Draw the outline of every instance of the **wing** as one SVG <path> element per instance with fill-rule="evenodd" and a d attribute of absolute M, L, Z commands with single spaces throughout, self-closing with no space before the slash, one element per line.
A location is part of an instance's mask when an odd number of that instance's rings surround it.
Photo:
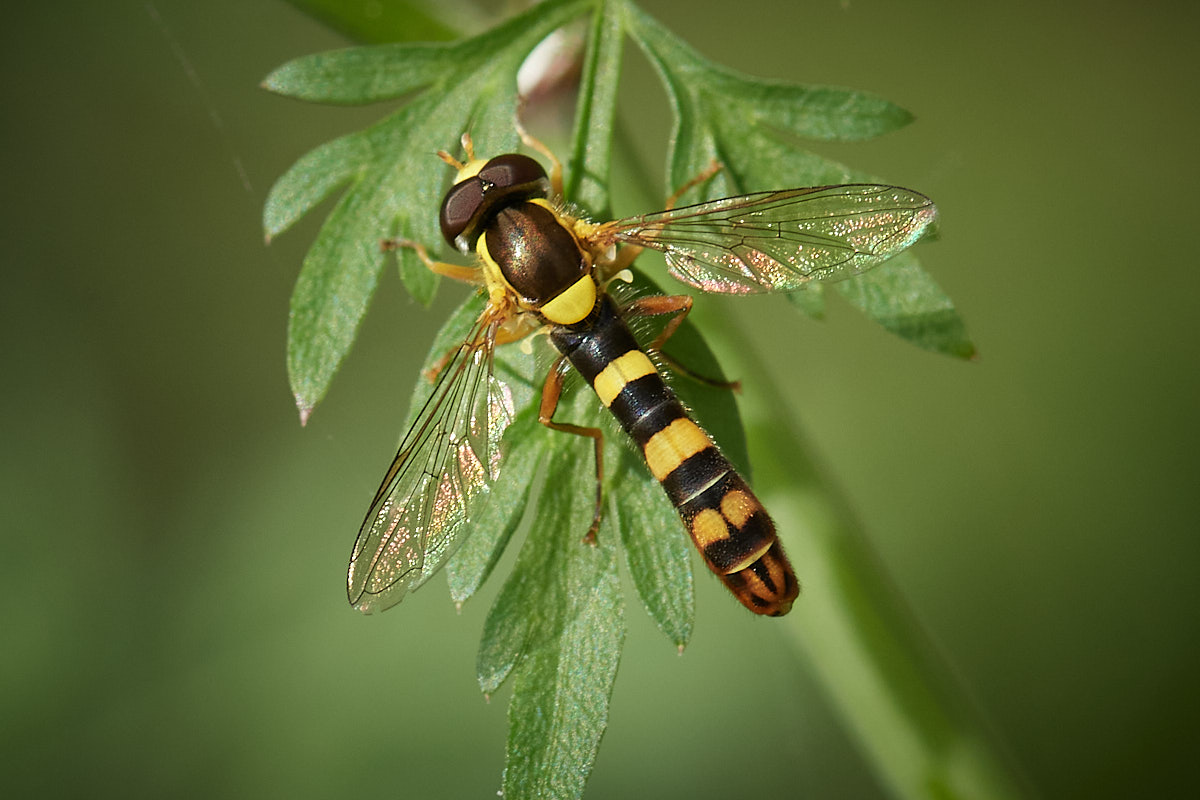
<path fill-rule="evenodd" d="M 473 502 L 499 475 L 500 439 L 513 418 L 513 402 L 507 386 L 491 374 L 496 327 L 481 318 L 468 339 L 453 352 L 434 389 L 405 438 L 368 511 L 353 548 L 348 571 L 348 596 L 352 605 L 366 613 L 387 608 L 399 602 L 408 591 L 421 585 L 455 552 L 465 533 Z"/>
<path fill-rule="evenodd" d="M 811 281 L 837 280 L 864 272 L 916 243 L 937 215 L 931 199 L 911 190 L 893 186 L 854 184 L 748 194 L 621 220 L 599 225 L 593 237 L 600 245 L 621 242 L 664 252 L 671 276 L 704 291 L 735 294 L 798 290 Z"/>

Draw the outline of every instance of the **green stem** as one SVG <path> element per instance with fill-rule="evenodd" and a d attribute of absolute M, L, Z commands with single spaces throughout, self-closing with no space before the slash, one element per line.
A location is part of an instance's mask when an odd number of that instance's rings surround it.
<path fill-rule="evenodd" d="M 808 662 L 841 716 L 892 793 L 899 798 L 1019 798 L 1030 794 L 949 667 L 909 610 L 858 527 L 846 503 L 820 479 L 822 474 L 790 414 L 788 401 L 770 380 L 754 349 L 730 326 L 710 326 L 705 333 L 725 364 L 738 363 L 755 378 L 754 387 L 740 398 L 755 466 L 755 487 L 775 518 L 804 591 L 784 626 L 797 653 Z"/>

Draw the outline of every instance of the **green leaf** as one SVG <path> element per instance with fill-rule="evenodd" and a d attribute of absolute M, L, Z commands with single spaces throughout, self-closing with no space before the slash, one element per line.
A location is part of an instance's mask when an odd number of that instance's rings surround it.
<path fill-rule="evenodd" d="M 867 92 L 757 81 L 711 64 L 634 6 L 629 5 L 630 32 L 660 74 L 669 93 L 676 120 L 669 157 L 669 187 L 682 186 L 716 159 L 725 168 L 702 189 L 703 200 L 760 190 L 845 183 L 881 181 L 799 148 L 793 137 L 827 140 L 857 140 L 879 135 L 909 123 L 909 113 Z M 837 285 L 853 304 L 885 328 L 920 347 L 967 358 L 975 351 L 951 302 L 909 252 L 871 271 Z M 825 313 L 821 287 L 812 287 L 792 296 L 794 303 L 812 317 L 819 318 Z M 887 292 L 896 295 L 891 301 L 881 297 Z"/>
<path fill-rule="evenodd" d="M 825 316 L 824 287 L 818 283 L 812 283 L 803 289 L 785 295 L 792 304 L 814 320 L 822 320 Z"/>
<path fill-rule="evenodd" d="M 359 322 L 374 291 L 383 258 L 375 238 L 362 230 L 369 220 L 364 204 L 364 193 L 346 194 L 327 218 L 315 243 L 306 256 L 291 299 L 288 333 L 288 372 L 303 424 L 340 363 L 342 355 L 356 334 Z"/>
<path fill-rule="evenodd" d="M 965 326 L 949 298 L 928 273 L 921 269 L 917 260 L 909 251 L 890 259 L 884 267 L 837 284 L 837 289 L 851 303 L 888 330 L 920 347 L 960 358 L 973 358 L 977 353 L 966 332 Z"/>
<path fill-rule="evenodd" d="M 289 378 L 303 420 L 323 396 L 355 337 L 384 261 L 377 242 L 392 235 L 429 243 L 440 241 L 434 209 L 438 208 L 447 175 L 446 166 L 429 153 L 436 145 L 449 146 L 470 129 L 480 152 L 507 152 L 515 147 L 516 74 L 524 58 L 540 40 L 586 7 L 584 0 L 550 0 L 488 32 L 453 45 L 405 45 L 350 51 L 296 60 L 266 79 L 269 86 L 301 96 L 357 103 L 423 88 L 404 106 L 367 130 L 311 152 L 288 171 L 270 194 L 263 219 L 267 237 L 278 234 L 340 186 L 348 187 L 308 254 L 292 300 L 288 352 Z M 437 288 L 437 279 L 406 249 L 398 254 L 403 281 L 415 298 L 428 304 Z M 390 67 L 386 56 L 400 53 L 413 74 Z"/>
<path fill-rule="evenodd" d="M 564 196 L 601 219 L 610 215 L 609 182 L 613 133 L 623 45 L 623 2 L 619 0 L 598 0 L 597 9 L 592 22 L 579 91 L 569 169 L 564 182 Z"/>
<path fill-rule="evenodd" d="M 493 692 L 511 671 L 515 673 L 503 793 L 508 798 L 565 797 L 580 797 L 607 721 L 608 706 L 625 631 L 623 603 L 615 565 L 616 532 L 603 530 L 594 545 L 583 542 L 593 509 L 590 493 L 580 492 L 574 482 L 555 479 L 585 470 L 591 448 L 559 448 L 548 458 L 535 518 L 543 523 L 532 528 L 513 569 L 487 620 L 479 657 L 479 679 L 485 692 Z"/>
<path fill-rule="evenodd" d="M 422 42 L 359 47 L 309 55 L 291 61 L 272 72 L 262 83 L 262 87 L 275 93 L 307 101 L 338 104 L 362 104 L 397 98 L 433 83 L 470 53 L 465 51 L 474 44 L 469 40 L 463 43 L 447 44 Z"/>
<path fill-rule="evenodd" d="M 294 164 L 271 188 L 264 209 L 264 227 L 267 241 L 285 231 L 300 218 L 338 189 L 359 175 L 362 163 L 369 157 L 371 144 L 368 136 L 361 134 L 351 134 L 329 142 L 311 151 Z"/>
<path fill-rule="evenodd" d="M 675 510 L 656 485 L 653 492 L 634 488 L 639 481 L 644 483 L 646 468 L 641 456 L 626 448 L 621 448 L 610 484 L 605 524 L 619 530 L 629 572 L 643 605 L 660 630 L 682 651 L 691 638 L 694 622 L 694 593 L 692 568 L 693 548 Z"/>
<path fill-rule="evenodd" d="M 708 107 L 749 128 L 768 126 L 800 137 L 829 141 L 857 141 L 871 138 L 896 130 L 912 121 L 912 114 L 872 93 L 836 87 L 799 85 L 750 77 L 710 62 L 631 3 L 629 31 L 660 71 L 669 74 L 672 88 L 681 88 Z"/>
<path fill-rule="evenodd" d="M 856 141 L 869 139 L 898 129 L 912 122 L 912 115 L 904 109 L 867 92 L 833 87 L 807 86 L 751 79 L 723 70 L 713 70 L 706 92 L 721 102 L 735 100 L 744 123 L 752 127 L 766 126 L 804 138 L 826 141 Z"/>
<path fill-rule="evenodd" d="M 610 550 L 577 546 L 574 551 L 575 558 L 568 566 L 569 576 L 583 594 L 571 602 L 571 616 L 555 641 L 531 652 L 518 669 L 509 713 L 510 727 L 503 780 L 503 795 L 508 798 L 581 798 L 607 724 L 609 706 L 625 632 L 623 605 L 619 583 L 605 565 L 613 558 Z"/>

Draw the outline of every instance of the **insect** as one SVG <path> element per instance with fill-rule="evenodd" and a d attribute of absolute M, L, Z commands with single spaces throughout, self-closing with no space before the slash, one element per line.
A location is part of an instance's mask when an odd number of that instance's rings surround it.
<path fill-rule="evenodd" d="M 917 192 L 893 186 L 857 184 L 759 192 L 677 208 L 674 203 L 685 190 L 716 173 L 717 164 L 672 196 L 664 211 L 597 224 L 572 215 L 561 206 L 562 166 L 549 150 L 521 130 L 523 140 L 551 162 L 550 173 L 531 156 L 513 153 L 477 159 L 469 135 L 462 138 L 465 161 L 438 152 L 458 172 L 440 207 L 443 238 L 465 255 L 476 254 L 474 267 L 434 261 L 422 245 L 401 240 L 386 246 L 411 247 L 434 272 L 484 287 L 487 301 L 465 340 L 443 360 L 434 390 L 404 439 L 369 508 L 353 549 L 347 574 L 350 604 L 367 613 L 392 606 L 443 566 L 466 532 L 473 501 L 495 481 L 501 468 L 500 438 L 513 416 L 512 399 L 491 370 L 494 347 L 545 331 L 560 354 L 544 381 L 538 421 L 553 429 L 594 440 L 597 508 L 586 539 L 594 539 L 601 522 L 603 432 L 553 419 L 569 367 L 579 371 L 644 455 L 650 472 L 661 484 L 707 565 L 745 606 L 755 613 L 777 616 L 788 613 L 800 589 L 770 517 L 742 477 L 688 413 L 625 323 L 636 316 L 664 315 L 670 318 L 649 349 L 659 350 L 691 310 L 691 297 L 653 295 L 619 306 L 606 289 L 646 247 L 664 253 L 671 276 L 702 291 L 731 294 L 797 290 L 812 281 L 835 280 L 864 272 L 915 243 L 937 216 L 933 202 Z"/>

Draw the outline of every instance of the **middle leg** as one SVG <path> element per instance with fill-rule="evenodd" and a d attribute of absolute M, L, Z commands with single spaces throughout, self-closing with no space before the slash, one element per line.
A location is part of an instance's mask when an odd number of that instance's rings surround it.
<path fill-rule="evenodd" d="M 601 520 L 603 496 L 603 432 L 598 428 L 555 422 L 552 418 L 556 410 L 562 391 L 564 378 L 568 364 L 565 356 L 560 356 L 551 369 L 544 384 L 540 404 L 538 421 L 550 429 L 592 438 L 594 443 L 596 474 L 596 500 L 593 521 L 583 541 L 594 545 Z"/>
<path fill-rule="evenodd" d="M 662 350 L 665 343 L 677 330 L 693 306 L 693 299 L 687 295 L 651 295 L 636 299 L 623 308 L 623 313 L 628 316 L 646 316 L 671 315 L 666 326 L 649 346 L 675 370 L 703 384 L 740 392 L 740 382 L 720 380 L 700 375 L 685 367 Z"/>

